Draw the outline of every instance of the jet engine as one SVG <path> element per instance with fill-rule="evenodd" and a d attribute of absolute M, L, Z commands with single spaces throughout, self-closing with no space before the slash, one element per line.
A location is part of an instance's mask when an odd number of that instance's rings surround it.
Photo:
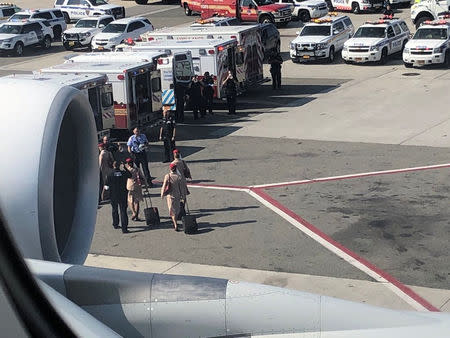
<path fill-rule="evenodd" d="M 24 257 L 75 264 L 82 264 L 87 256 L 94 232 L 99 181 L 96 144 L 97 139 L 93 114 L 87 98 L 79 91 L 74 88 L 55 83 L 30 79 L 9 78 L 0 78 L 0 101 L 4 104 L 1 112 L 0 137 L 3 156 L 0 168 L 0 207 L 15 239 Z"/>

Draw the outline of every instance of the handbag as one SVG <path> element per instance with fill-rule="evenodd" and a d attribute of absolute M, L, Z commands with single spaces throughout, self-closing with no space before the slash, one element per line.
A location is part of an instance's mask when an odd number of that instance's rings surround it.
<path fill-rule="evenodd" d="M 190 170 L 187 166 L 185 161 L 183 160 L 184 167 L 184 171 L 183 174 L 185 178 L 187 178 L 192 179 Z"/>

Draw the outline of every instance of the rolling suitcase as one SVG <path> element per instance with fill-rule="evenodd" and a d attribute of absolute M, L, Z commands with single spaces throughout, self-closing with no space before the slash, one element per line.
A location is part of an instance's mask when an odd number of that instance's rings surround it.
<path fill-rule="evenodd" d="M 183 226 L 185 234 L 193 234 L 197 232 L 198 230 L 198 226 L 195 215 L 190 215 L 190 212 L 186 201 L 185 200 L 185 204 L 187 211 L 186 215 L 183 216 L 182 219 Z"/>
<path fill-rule="evenodd" d="M 186 215 L 185 206 L 184 202 L 182 200 L 180 203 L 180 210 L 177 217 L 177 220 L 182 220 L 182 217 Z"/>
<path fill-rule="evenodd" d="M 147 202 L 147 198 L 144 194 L 144 199 L 146 206 L 144 210 L 144 214 L 147 226 L 151 226 L 160 225 L 160 219 L 159 212 L 157 207 L 153 207 L 150 195 L 147 188 L 146 192 L 150 201 L 150 207 L 149 207 Z"/>

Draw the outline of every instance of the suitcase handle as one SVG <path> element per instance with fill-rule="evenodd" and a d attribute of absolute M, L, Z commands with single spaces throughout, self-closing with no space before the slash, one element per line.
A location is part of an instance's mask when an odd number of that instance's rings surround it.
<path fill-rule="evenodd" d="M 148 188 L 147 186 L 145 192 L 149 199 L 150 203 L 150 207 L 153 208 L 151 199 L 150 194 Z M 148 207 L 147 198 L 144 194 L 144 199 L 146 206 L 147 209 Z"/>

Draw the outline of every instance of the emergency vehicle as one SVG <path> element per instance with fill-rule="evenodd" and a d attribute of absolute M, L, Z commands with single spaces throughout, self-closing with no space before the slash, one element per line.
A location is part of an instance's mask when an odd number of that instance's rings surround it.
<path fill-rule="evenodd" d="M 106 75 L 94 74 L 61 74 L 51 73 L 33 72 L 33 74 L 16 74 L 7 76 L 7 77 L 14 78 L 27 79 L 41 83 L 48 82 L 52 82 L 74 87 L 81 91 L 89 101 L 93 112 L 99 139 L 108 134 L 108 130 L 114 127 L 115 121 L 114 117 L 113 94 L 111 84 L 107 84 L 107 79 Z"/>
<path fill-rule="evenodd" d="M 350 11 L 356 14 L 358 14 L 364 11 L 372 11 L 377 10 L 381 11 L 383 8 L 384 0 L 330 0 L 331 5 L 333 10 L 346 11 Z"/>
<path fill-rule="evenodd" d="M 110 131 L 110 136 L 121 139 L 125 139 L 133 128 L 137 126 L 147 129 L 156 126 L 161 116 L 162 107 L 161 100 L 161 83 L 160 72 L 152 63 L 144 62 L 123 63 L 125 62 L 84 62 L 82 63 L 70 62 L 40 70 L 44 73 L 75 74 L 106 74 L 108 81 L 112 86 L 114 99 L 115 126 Z"/>
<path fill-rule="evenodd" d="M 182 0 L 180 4 L 184 9 L 186 15 L 190 15 L 194 12 L 200 12 L 202 19 L 205 19 L 216 15 L 228 17 L 236 17 L 242 21 L 263 23 L 270 22 L 279 25 L 287 25 L 291 20 L 291 10 L 289 5 L 283 4 L 277 4 L 270 0 L 204 0 L 200 1 L 196 0 Z"/>
<path fill-rule="evenodd" d="M 168 40 L 137 43 L 132 47 L 132 52 L 138 52 L 154 50 L 166 51 L 169 54 L 174 54 L 178 52 L 183 52 L 190 51 L 192 54 L 192 58 L 194 73 L 200 76 L 200 80 L 205 72 L 209 72 L 213 77 L 214 81 L 215 97 L 219 98 L 223 98 L 225 93 L 222 83 L 226 78 L 229 70 L 236 74 L 236 63 L 235 59 L 237 43 L 235 39 L 224 40 L 220 39 L 200 39 L 198 40 Z"/>
<path fill-rule="evenodd" d="M 405 67 L 409 68 L 413 66 L 421 66 L 433 64 L 444 64 L 444 66 L 449 67 L 450 65 L 450 22 L 446 20 L 436 20 L 432 21 L 426 21 L 421 25 L 412 38 L 406 45 L 403 51 L 403 59 Z"/>
<path fill-rule="evenodd" d="M 450 0 L 421 0 L 420 2 L 416 3 L 411 6 L 411 19 L 414 24 L 416 28 L 419 28 L 422 23 L 426 21 L 431 21 L 439 18 L 440 14 L 450 11 Z"/>
<path fill-rule="evenodd" d="M 90 49 L 91 47 L 91 42 L 94 36 L 102 31 L 110 22 L 114 21 L 114 17 L 110 15 L 101 15 L 103 16 L 98 16 L 81 19 L 76 23 L 74 27 L 64 31 L 62 37 L 63 45 L 66 50 L 70 50 L 76 48 L 81 48 L 86 47 Z"/>
<path fill-rule="evenodd" d="M 319 18 L 324 16 L 328 14 L 329 10 L 327 4 L 324 0 L 276 0 L 277 4 L 278 3 L 290 4 L 291 7 L 293 20 L 299 20 L 303 22 L 307 22 L 313 18 Z"/>
<path fill-rule="evenodd" d="M 353 35 L 354 30 L 352 22 L 348 16 L 338 16 L 333 14 L 318 19 L 314 19 L 305 25 L 298 35 L 290 44 L 290 56 L 293 62 L 303 62 L 313 60 L 325 59 L 330 63 L 334 61 L 336 52 L 340 51 L 343 47 L 345 42 Z"/>
<path fill-rule="evenodd" d="M 63 14 L 64 20 L 68 23 L 74 20 L 78 20 L 87 17 L 91 16 L 108 15 L 112 15 L 116 19 L 125 18 L 125 7 L 111 4 L 104 0 L 56 0 L 53 7 L 60 9 Z"/>
<path fill-rule="evenodd" d="M 359 27 L 351 39 L 347 40 L 342 51 L 342 57 L 346 63 L 355 62 L 359 63 L 372 62 L 379 62 L 383 65 L 386 61 L 388 56 L 402 51 L 409 39 L 410 32 L 404 20 L 392 18 L 382 18 L 376 21 L 367 22 Z"/>
<path fill-rule="evenodd" d="M 124 45 L 120 47 L 122 51 L 103 53 L 92 53 L 75 56 L 67 62 L 145 62 L 153 62 L 161 72 L 162 102 L 163 105 L 171 105 L 172 110 L 176 110 L 174 87 L 175 82 L 188 86 L 193 75 L 193 68 L 191 52 L 187 51 L 173 53 L 166 51 L 139 51 L 133 50 L 131 45 Z"/>
<path fill-rule="evenodd" d="M 173 40 L 178 41 L 205 39 L 237 39 L 237 44 L 236 53 L 235 57 L 236 71 L 235 77 L 239 84 L 239 91 L 242 92 L 264 80 L 263 74 L 264 46 L 261 40 L 260 25 L 241 25 L 241 26 L 207 27 L 191 27 L 165 28 L 146 33 L 140 36 L 143 41 Z"/>
<path fill-rule="evenodd" d="M 2 23 L 8 20 L 11 16 L 20 11 L 21 11 L 21 8 L 20 8 L 14 4 L 10 3 L 0 3 L 0 23 Z"/>

